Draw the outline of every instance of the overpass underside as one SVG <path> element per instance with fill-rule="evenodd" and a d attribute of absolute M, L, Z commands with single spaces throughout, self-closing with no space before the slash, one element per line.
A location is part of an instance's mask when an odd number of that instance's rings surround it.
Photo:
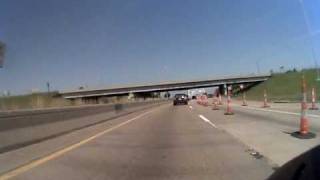
<path fill-rule="evenodd" d="M 68 98 L 74 105 L 81 104 L 99 104 L 118 103 L 132 101 L 137 101 L 141 100 L 141 101 L 145 100 L 156 99 L 162 98 L 160 96 L 160 92 L 142 92 L 140 93 L 124 93 L 113 95 L 114 94 L 106 95 L 100 95 L 85 97 Z"/>
<path fill-rule="evenodd" d="M 171 88 L 157 89 L 151 90 L 153 89 L 142 91 L 123 92 L 99 93 L 95 93 L 80 95 L 75 95 L 68 97 L 69 96 L 64 96 L 65 98 L 70 100 L 71 101 L 75 104 L 100 104 L 115 103 L 132 101 L 147 100 L 155 99 L 164 98 L 164 97 L 163 93 L 170 92 L 170 91 L 189 90 L 203 88 L 209 88 L 218 87 L 219 93 L 223 95 L 227 94 L 226 93 L 227 87 L 231 85 L 233 86 L 233 94 L 237 94 L 241 91 L 239 85 L 241 84 L 244 85 L 244 89 L 242 91 L 245 91 L 258 84 L 264 81 L 253 81 L 255 82 L 237 83 L 228 84 L 210 85 L 202 85 L 194 87 L 179 87 Z"/>

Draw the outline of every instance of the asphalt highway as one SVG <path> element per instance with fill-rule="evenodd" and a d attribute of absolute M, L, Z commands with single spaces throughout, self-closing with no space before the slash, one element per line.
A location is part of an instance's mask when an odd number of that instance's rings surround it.
<path fill-rule="evenodd" d="M 242 180 L 266 179 L 274 172 L 273 167 L 269 160 L 262 156 L 254 156 L 249 146 L 244 143 L 224 129 L 219 127 L 219 123 L 213 114 L 208 115 L 210 109 L 202 109 L 195 104 L 188 106 L 173 106 L 167 103 L 115 119 L 108 125 L 97 124 L 90 133 L 81 131 L 77 135 L 61 138 L 61 146 L 51 153 L 44 153 L 40 156 L 4 172 L 0 175 L 0 179 L 28 179 L 32 180 L 49 179 L 93 179 L 97 180 L 102 179 L 171 179 L 215 179 L 219 180 L 236 179 Z M 15 152 L 0 154 L 0 164 L 12 161 L 18 162 L 15 153 L 21 155 L 23 150 L 19 149 Z M 51 146 L 42 147 L 33 145 L 28 152 L 28 156 L 33 157 L 31 152 L 44 151 Z M 68 141 L 71 137 L 78 141 Z M 207 114 L 201 113 L 206 110 Z"/>

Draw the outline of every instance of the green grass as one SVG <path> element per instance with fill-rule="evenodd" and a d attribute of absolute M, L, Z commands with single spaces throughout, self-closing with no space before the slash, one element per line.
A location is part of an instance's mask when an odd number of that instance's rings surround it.
<path fill-rule="evenodd" d="M 277 74 L 272 75 L 272 77 L 266 81 L 250 89 L 247 93 L 247 98 L 250 100 L 263 100 L 263 92 L 266 88 L 268 96 L 268 99 L 272 101 L 300 101 L 301 97 L 301 84 L 302 74 L 304 74 L 306 80 L 307 88 L 308 99 L 310 100 L 311 92 L 311 87 L 315 87 L 318 95 L 320 95 L 320 81 L 316 82 L 316 70 L 312 69 L 307 69 L 309 70 L 305 70 L 298 72 L 292 72 Z"/>

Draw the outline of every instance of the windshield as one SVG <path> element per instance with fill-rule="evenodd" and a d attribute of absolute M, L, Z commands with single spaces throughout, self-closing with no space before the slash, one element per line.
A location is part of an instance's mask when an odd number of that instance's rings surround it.
<path fill-rule="evenodd" d="M 192 179 L 254 180 L 273 179 L 320 179 L 318 146 L 320 141 L 320 71 L 319 67 L 320 49 L 320 0 L 312 0 L 144 0 L 0 0 L 0 179 L 28 179 L 32 180 L 49 179 Z"/>

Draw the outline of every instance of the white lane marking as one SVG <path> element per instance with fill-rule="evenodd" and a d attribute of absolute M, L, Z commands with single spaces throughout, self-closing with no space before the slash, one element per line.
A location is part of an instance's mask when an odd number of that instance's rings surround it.
<path fill-rule="evenodd" d="M 126 121 L 119 124 L 103 131 L 98 133 L 97 134 L 92 136 L 77 143 L 62 149 L 42 158 L 33 161 L 29 163 L 17 168 L 10 171 L 4 174 L 0 175 L 0 180 L 7 180 L 26 172 L 47 162 L 51 160 L 55 159 L 83 145 L 88 143 L 93 140 L 121 127 L 148 114 L 158 109 L 158 108 L 146 112 L 139 115 Z"/>
<path fill-rule="evenodd" d="M 191 109 L 193 109 L 193 107 L 191 106 L 188 107 Z"/>
<path fill-rule="evenodd" d="M 215 128 L 219 128 L 217 126 L 208 119 L 202 115 L 199 115 L 199 117 L 203 120 L 208 123 Z"/>
<path fill-rule="evenodd" d="M 235 105 L 235 106 L 249 109 L 261 111 L 270 112 L 285 114 L 298 116 L 302 115 L 299 113 L 284 111 L 277 110 L 267 109 L 263 109 L 254 107 L 250 107 L 248 106 L 244 107 L 239 105 Z M 307 114 L 308 117 L 311 117 L 320 118 L 320 116 L 319 115 L 311 114 Z"/>

